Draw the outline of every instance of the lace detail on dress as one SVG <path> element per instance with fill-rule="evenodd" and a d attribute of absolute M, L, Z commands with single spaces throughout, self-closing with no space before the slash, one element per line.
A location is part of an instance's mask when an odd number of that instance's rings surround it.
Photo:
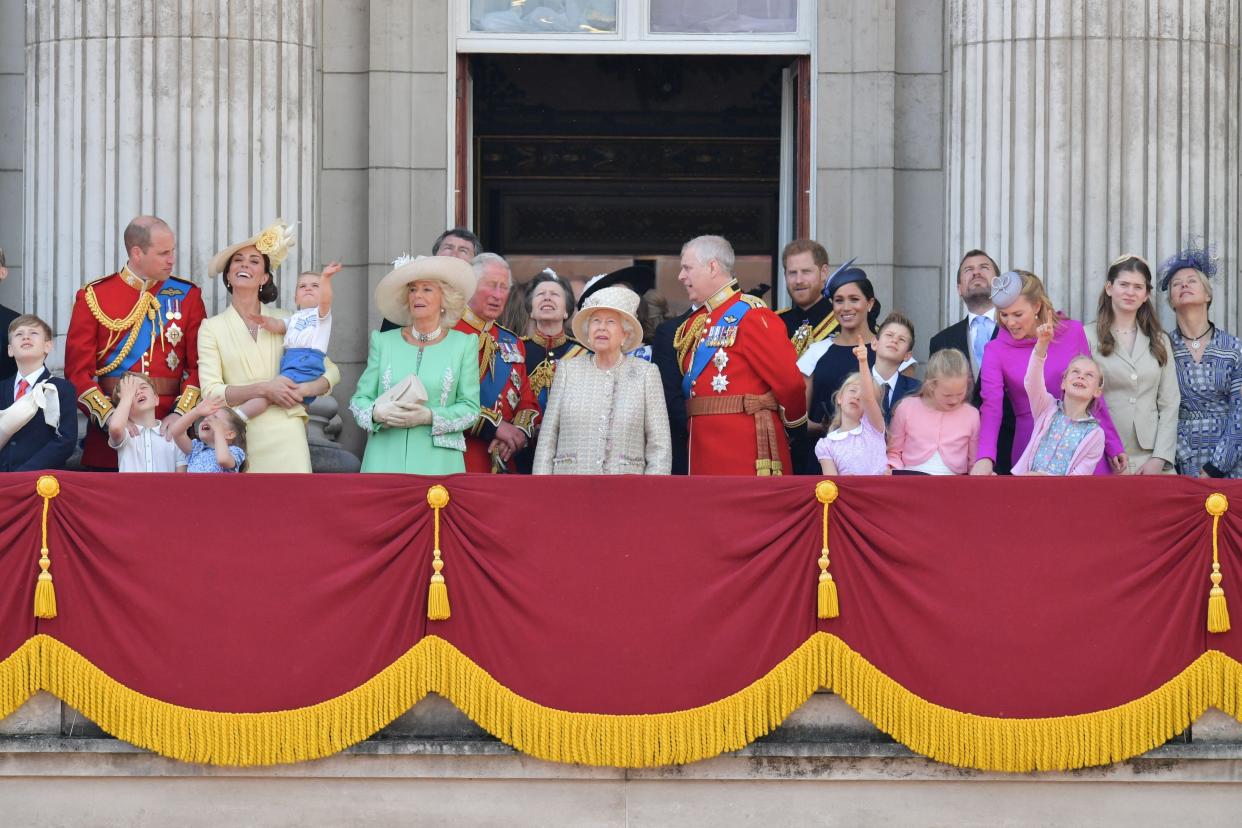
<path fill-rule="evenodd" d="M 383 373 L 381 379 L 381 386 L 384 391 L 389 391 L 393 384 L 392 373 L 391 366 L 388 366 Z"/>
<path fill-rule="evenodd" d="M 373 405 L 363 409 L 359 407 L 351 401 L 349 409 L 359 427 L 370 433 L 376 430 L 373 421 Z"/>
<path fill-rule="evenodd" d="M 444 406 L 448 404 L 449 397 L 454 387 L 455 376 L 451 367 L 446 367 L 442 381 L 439 405 Z"/>

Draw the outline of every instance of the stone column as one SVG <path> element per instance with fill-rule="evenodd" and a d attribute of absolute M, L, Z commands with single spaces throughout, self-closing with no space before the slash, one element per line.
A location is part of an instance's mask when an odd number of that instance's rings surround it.
<path fill-rule="evenodd" d="M 1086 3 L 1069 0 L 949 0 L 947 91 L 947 265 L 955 267 L 962 252 L 976 246 L 987 250 L 1005 267 L 1027 267 L 1046 279 L 1053 299 L 1078 319 L 1093 320 L 1104 274 L 1111 260 L 1121 253 L 1140 253 L 1156 268 L 1190 234 L 1215 243 L 1223 265 L 1213 316 L 1219 324 L 1238 330 L 1239 139 L 1239 5 L 1237 0 L 1102 0 Z M 944 306 L 950 320 L 960 316 L 958 297 L 950 291 Z"/>
<path fill-rule="evenodd" d="M 299 270 L 312 265 L 317 151 L 316 33 L 319 2 L 315 0 L 170 0 L 27 1 L 26 34 L 25 224 L 24 233 L 25 306 L 47 318 L 63 335 L 76 289 L 90 279 L 116 271 L 126 258 L 121 236 L 127 221 L 138 213 L 154 213 L 166 219 L 178 235 L 178 272 L 203 285 L 209 313 L 223 308 L 224 291 L 205 267 L 214 251 L 261 228 L 277 216 L 298 224 L 299 243 L 281 271 L 286 297 Z"/>

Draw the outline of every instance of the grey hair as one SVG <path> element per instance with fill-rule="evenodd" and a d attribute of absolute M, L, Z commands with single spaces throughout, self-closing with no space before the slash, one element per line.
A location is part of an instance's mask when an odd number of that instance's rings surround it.
<path fill-rule="evenodd" d="M 471 262 L 477 280 L 482 277 L 484 268 L 488 264 L 498 264 L 504 268 L 508 275 L 510 286 L 513 281 L 511 266 L 502 256 L 489 252 L 485 252 L 477 255 Z"/>
<path fill-rule="evenodd" d="M 636 333 L 634 324 L 624 317 L 621 320 L 621 325 L 624 336 L 627 341 Z"/>
<path fill-rule="evenodd" d="M 715 260 L 726 273 L 733 275 L 736 261 L 733 248 L 729 241 L 723 237 L 716 235 L 703 235 L 692 239 L 683 245 L 682 254 L 692 250 L 701 263 L 705 265 Z"/>

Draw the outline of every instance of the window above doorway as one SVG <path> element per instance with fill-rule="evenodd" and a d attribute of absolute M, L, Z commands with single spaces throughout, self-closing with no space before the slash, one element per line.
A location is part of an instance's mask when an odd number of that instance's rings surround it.
<path fill-rule="evenodd" d="M 617 53 L 810 54 L 817 11 L 813 0 L 470 0 L 457 5 L 456 39 L 458 52 Z"/>

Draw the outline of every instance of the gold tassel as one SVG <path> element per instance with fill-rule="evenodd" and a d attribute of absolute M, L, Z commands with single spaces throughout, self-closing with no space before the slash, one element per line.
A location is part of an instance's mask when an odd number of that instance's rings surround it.
<path fill-rule="evenodd" d="M 1219 493 L 1213 493 L 1206 500 L 1206 510 L 1213 517 L 1212 530 L 1212 544 L 1213 560 L 1210 578 L 1212 585 L 1209 593 L 1207 625 L 1209 633 L 1223 633 L 1230 631 L 1230 623 L 1225 594 L 1221 585 L 1222 575 L 1220 569 L 1218 546 L 1218 526 L 1220 518 L 1228 509 L 1228 501 L 1226 495 Z"/>
<path fill-rule="evenodd" d="M 47 523 L 51 499 L 57 496 L 60 491 L 58 480 L 53 475 L 43 475 L 37 480 L 36 491 L 43 499 L 41 534 L 41 547 L 39 565 L 40 569 L 34 595 L 34 617 L 44 619 L 51 619 L 57 617 L 57 606 L 52 576 L 49 571 L 50 565 L 48 542 Z"/>
<path fill-rule="evenodd" d="M 449 493 L 444 486 L 437 484 L 428 489 L 427 500 L 434 513 L 433 573 L 429 587 L 427 614 L 429 620 L 447 620 L 451 613 L 446 583 L 442 572 L 444 564 L 441 558 L 440 539 L 440 511 L 449 501 Z"/>
<path fill-rule="evenodd" d="M 817 617 L 822 620 L 839 617 L 839 604 L 836 584 L 828 570 L 830 563 L 829 559 L 828 538 L 829 506 L 838 497 L 838 489 L 835 483 L 827 479 L 818 483 L 815 490 L 817 500 L 823 505 L 822 516 L 822 548 L 818 564 L 820 571 L 818 583 L 817 604 Z"/>

